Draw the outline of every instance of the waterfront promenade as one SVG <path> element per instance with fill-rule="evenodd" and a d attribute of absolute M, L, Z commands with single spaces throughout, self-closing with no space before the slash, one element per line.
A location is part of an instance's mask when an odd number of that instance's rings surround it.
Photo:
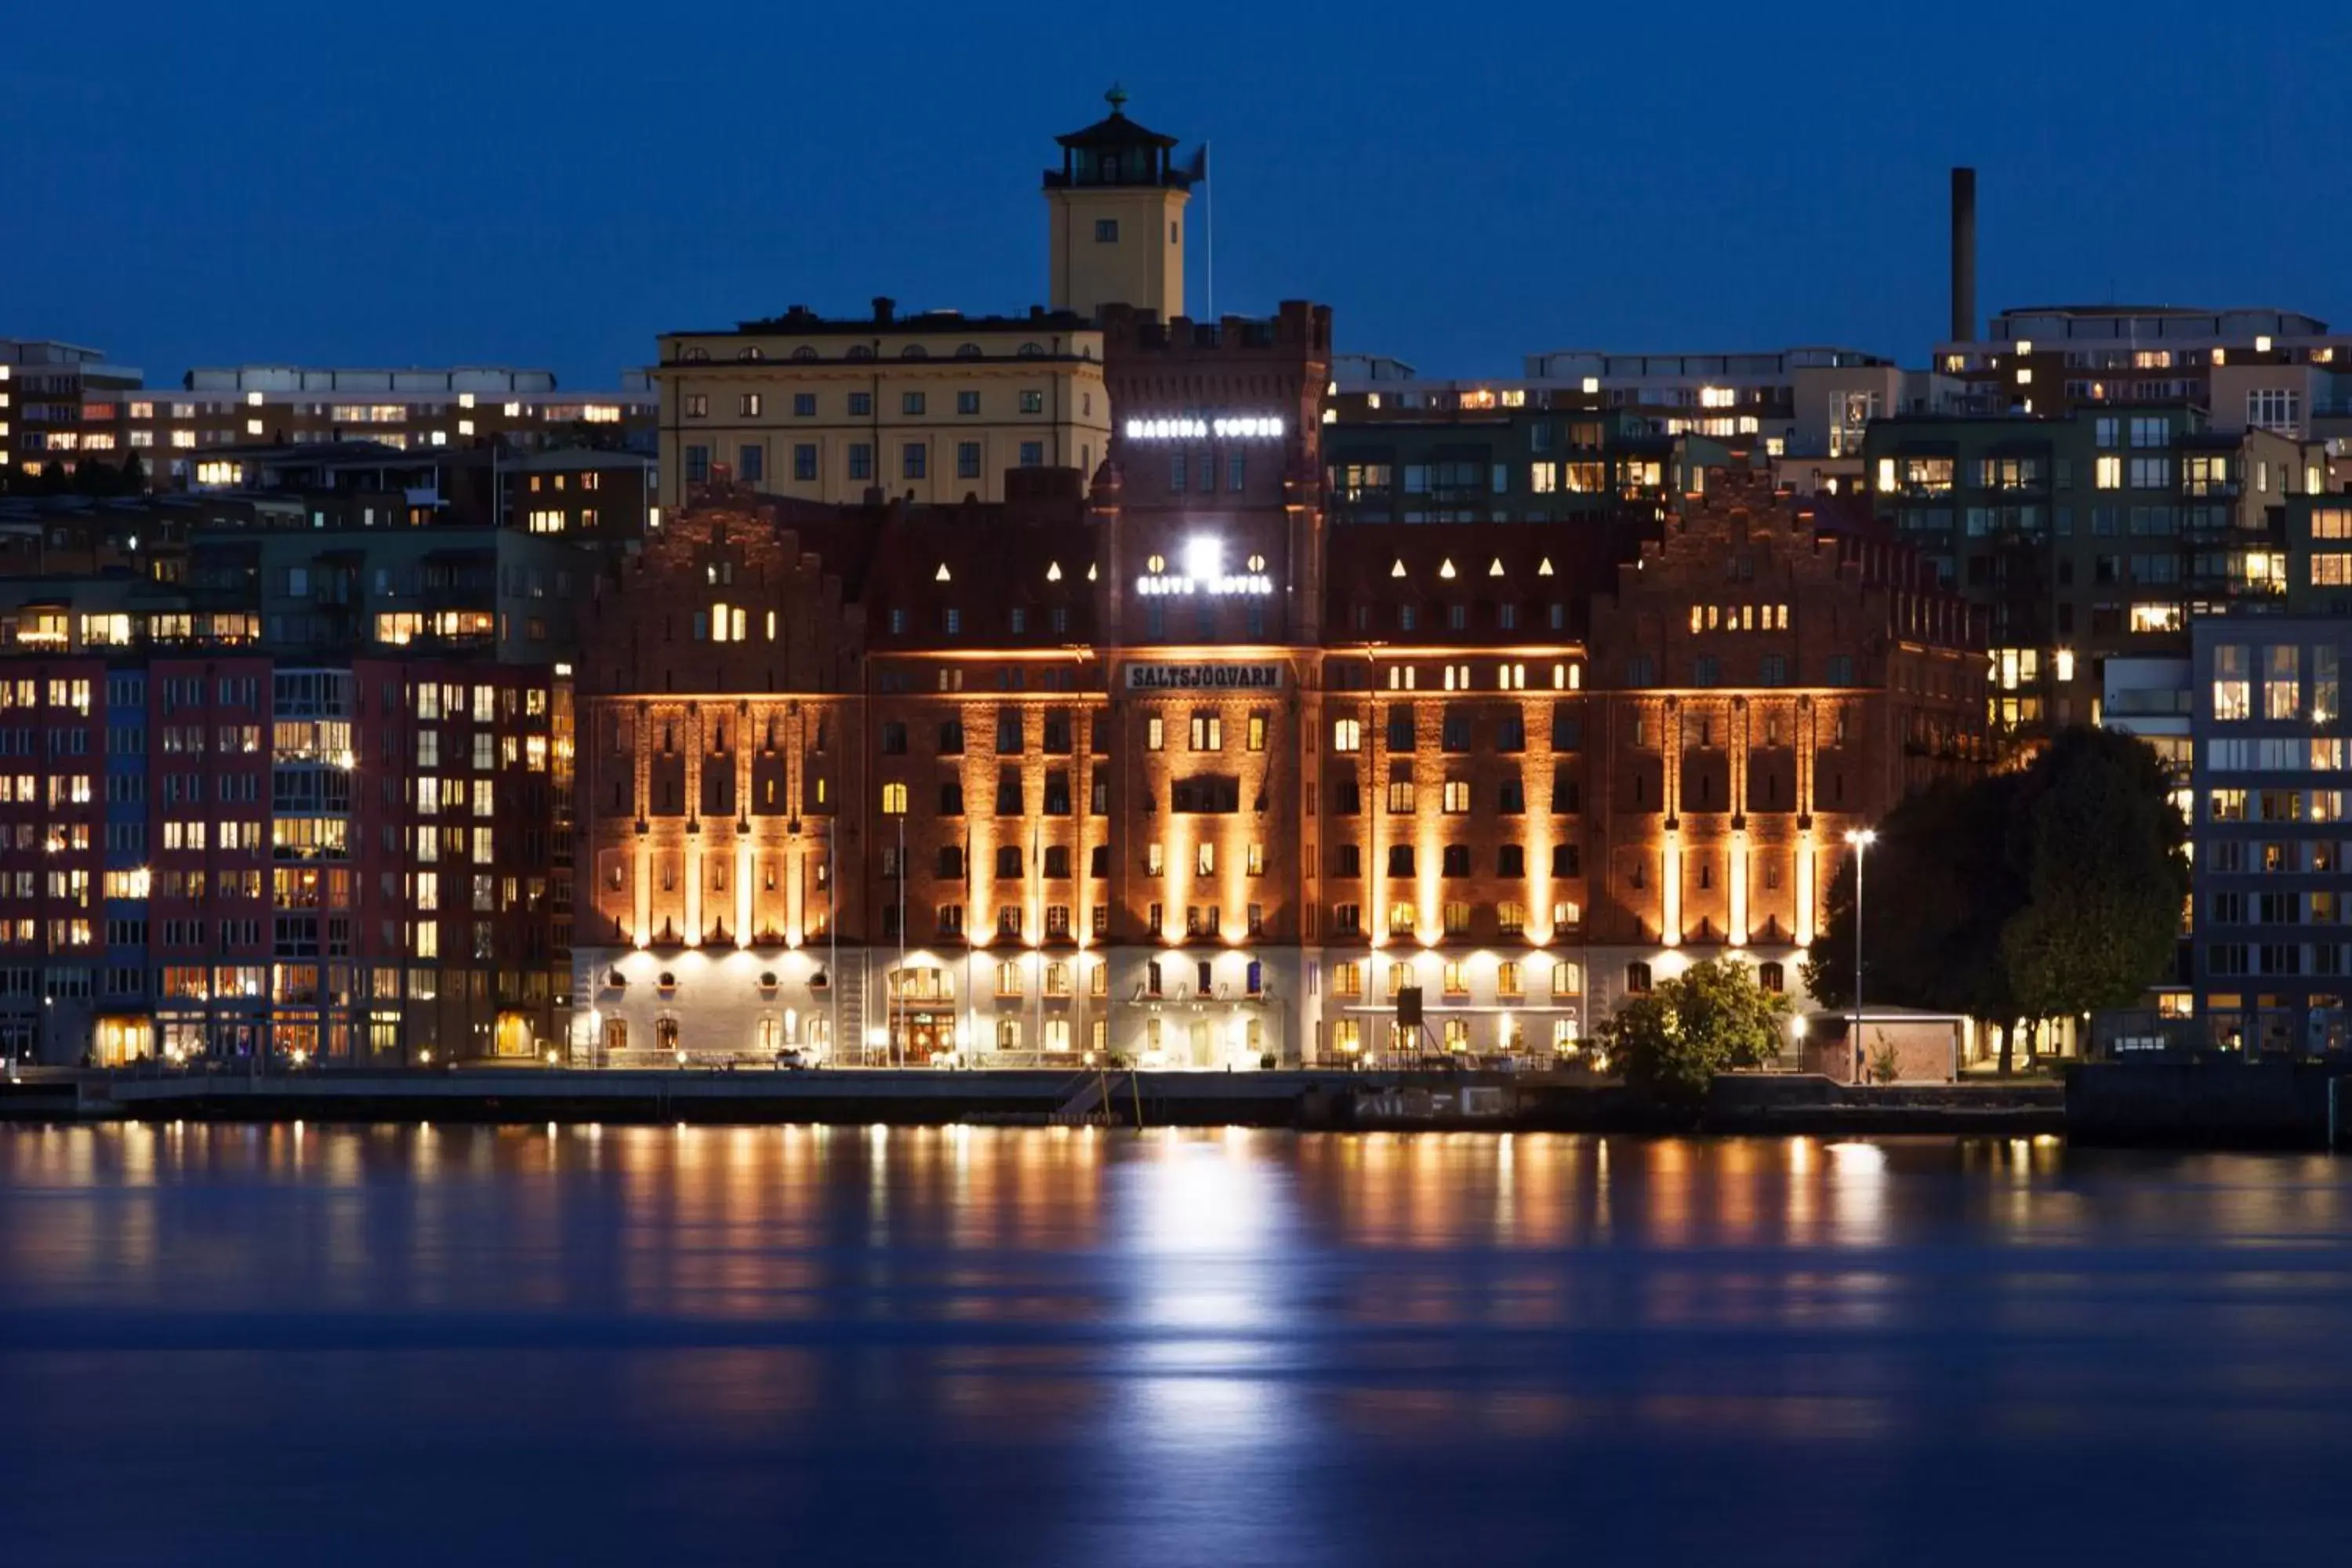
<path fill-rule="evenodd" d="M 1667 1112 L 1589 1074 L 1420 1071 L 1274 1070 L 1251 1072 L 856 1069 L 804 1072 L 467 1068 L 402 1071 L 303 1071 L 287 1074 L 81 1072 L 44 1074 L 0 1092 L 0 1116 L 37 1119 L 745 1123 L 1262 1126 L 1319 1130 L 1401 1128 L 1589 1131 L 1708 1131 L 1733 1132 L 2035 1134 L 2058 1131 L 2063 1120 L 2058 1085 L 2044 1083 L 1853 1089 L 1813 1075 L 1746 1075 L 1724 1079 L 1703 1111 Z"/>

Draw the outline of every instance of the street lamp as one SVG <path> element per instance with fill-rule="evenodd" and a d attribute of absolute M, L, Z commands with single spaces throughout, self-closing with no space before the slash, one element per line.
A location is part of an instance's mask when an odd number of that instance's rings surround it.
<path fill-rule="evenodd" d="M 1877 839 L 1874 829 L 1847 830 L 1843 839 L 1853 850 L 1855 867 L 1853 1017 L 1852 1030 L 1853 1052 L 1853 1082 L 1858 1085 L 1863 1081 L 1864 1049 L 1862 1036 L 1863 1020 L 1862 944 L 1863 879 L 1864 853 Z"/>

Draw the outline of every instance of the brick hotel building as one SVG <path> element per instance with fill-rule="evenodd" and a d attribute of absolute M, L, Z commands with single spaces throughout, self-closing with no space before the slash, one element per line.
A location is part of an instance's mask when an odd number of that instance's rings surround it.
<path fill-rule="evenodd" d="M 1324 509 L 1329 312 L 1293 302 L 1270 320 L 1168 321 L 1115 307 L 1101 315 L 1113 430 L 1098 472 L 1044 467 L 1007 477 L 1003 500 L 826 506 L 716 487 L 676 517 L 591 607 L 579 688 L 585 911 L 574 937 L 576 1041 L 615 1061 L 641 1052 L 730 1053 L 800 1045 L 838 1060 L 1079 1061 L 1090 1051 L 1191 1067 L 1343 1059 L 1392 1049 L 1395 993 L 1420 985 L 1433 1045 L 1464 1053 L 1554 1049 L 1694 954 L 1748 953 L 1767 984 L 1792 991 L 1848 828 L 1867 825 L 1928 777 L 1982 765 L 1985 699 L 1984 626 L 1906 548 L 1801 506 L 1735 456 L 1628 559 L 1614 531 L 1532 521 L 1330 526 Z"/>

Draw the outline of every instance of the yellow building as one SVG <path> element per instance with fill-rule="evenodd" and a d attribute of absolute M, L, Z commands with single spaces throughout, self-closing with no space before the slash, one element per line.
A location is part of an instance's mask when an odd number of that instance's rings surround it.
<path fill-rule="evenodd" d="M 889 299 L 877 299 L 871 317 L 829 320 L 802 307 L 733 329 L 664 334 L 653 378 L 659 389 L 663 505 L 674 508 L 718 466 L 763 493 L 834 503 L 861 502 L 870 489 L 927 503 L 1003 500 L 1004 470 L 1018 467 L 1062 467 L 1091 474 L 1107 452 L 1111 426 L 1100 332 L 1088 316 L 1035 308 L 1025 316 L 970 318 L 950 310 L 900 317 Z"/>

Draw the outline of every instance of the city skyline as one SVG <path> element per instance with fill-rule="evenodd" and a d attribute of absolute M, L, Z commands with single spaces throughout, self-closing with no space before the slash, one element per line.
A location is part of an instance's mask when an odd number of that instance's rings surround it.
<path fill-rule="evenodd" d="M 789 58 L 753 47 L 658 56 L 627 84 L 605 75 L 612 7 L 467 18 L 463 48 L 428 23 L 404 39 L 290 31 L 220 31 L 169 16 L 117 45 L 96 75 L 0 66 L 1 182 L 57 236 L 159 236 L 159 244 L 18 244 L 0 258 L 12 333 L 93 343 L 163 383 L 205 363 L 547 364 L 577 389 L 650 362 L 656 333 L 809 305 L 839 315 L 886 291 L 912 307 L 1017 311 L 1036 301 L 1045 237 L 1027 195 L 1040 114 L 1063 122 L 1116 79 L 1132 93 L 1135 118 L 1214 148 L 1190 297 L 1205 314 L 1213 248 L 1217 310 L 1260 315 L 1286 296 L 1330 300 L 1343 327 L 1339 353 L 1395 354 L 1432 375 L 1510 375 L 1522 354 L 1569 346 L 1670 353 L 1837 342 L 1919 364 L 1945 326 L 1945 168 L 1970 163 L 1981 177 L 1979 311 L 2053 301 L 2274 306 L 2344 317 L 2326 212 L 2299 194 L 2326 176 L 2311 117 L 2333 15 L 2269 16 L 2262 32 L 2158 5 L 2120 38 L 2096 18 L 1979 7 L 1968 26 L 1856 14 L 1823 45 L 1723 27 L 1633 69 L 1652 46 L 1635 19 L 1506 12 L 1415 44 L 1432 81 L 1457 81 L 1472 109 L 1370 106 L 1347 89 L 1391 35 L 1308 16 L 1318 69 L 1285 71 L 1252 51 L 1171 53 L 1157 17 L 1008 48 L 992 23 L 908 7 L 908 26 L 981 68 L 963 89 L 910 99 L 891 94 L 892 77 L 848 68 L 847 23 L 796 17 Z M 1967 102 L 1914 114 L 1906 70 L 1961 62 Z M 201 84 L 258 52 L 278 89 L 223 104 Z M 79 44 L 32 16 L 18 59 L 54 59 Z M 345 153 L 286 166 L 290 138 L 331 138 Z M 1234 17 L 1210 5 L 1185 24 L 1204 37 L 1234 31 Z M 199 155 L 157 180 L 155 149 L 189 141 Z M 485 140 L 554 151 L 543 160 L 480 157 Z M 642 103 L 695 106 L 657 132 Z M 2279 200 L 2246 196 L 2244 170 L 2258 166 Z M 1714 149 L 1737 142 L 1743 167 L 1715 172 Z M 211 216 L 233 201 L 247 218 L 232 232 Z M 2168 114 L 2186 94 L 2216 112 Z"/>

